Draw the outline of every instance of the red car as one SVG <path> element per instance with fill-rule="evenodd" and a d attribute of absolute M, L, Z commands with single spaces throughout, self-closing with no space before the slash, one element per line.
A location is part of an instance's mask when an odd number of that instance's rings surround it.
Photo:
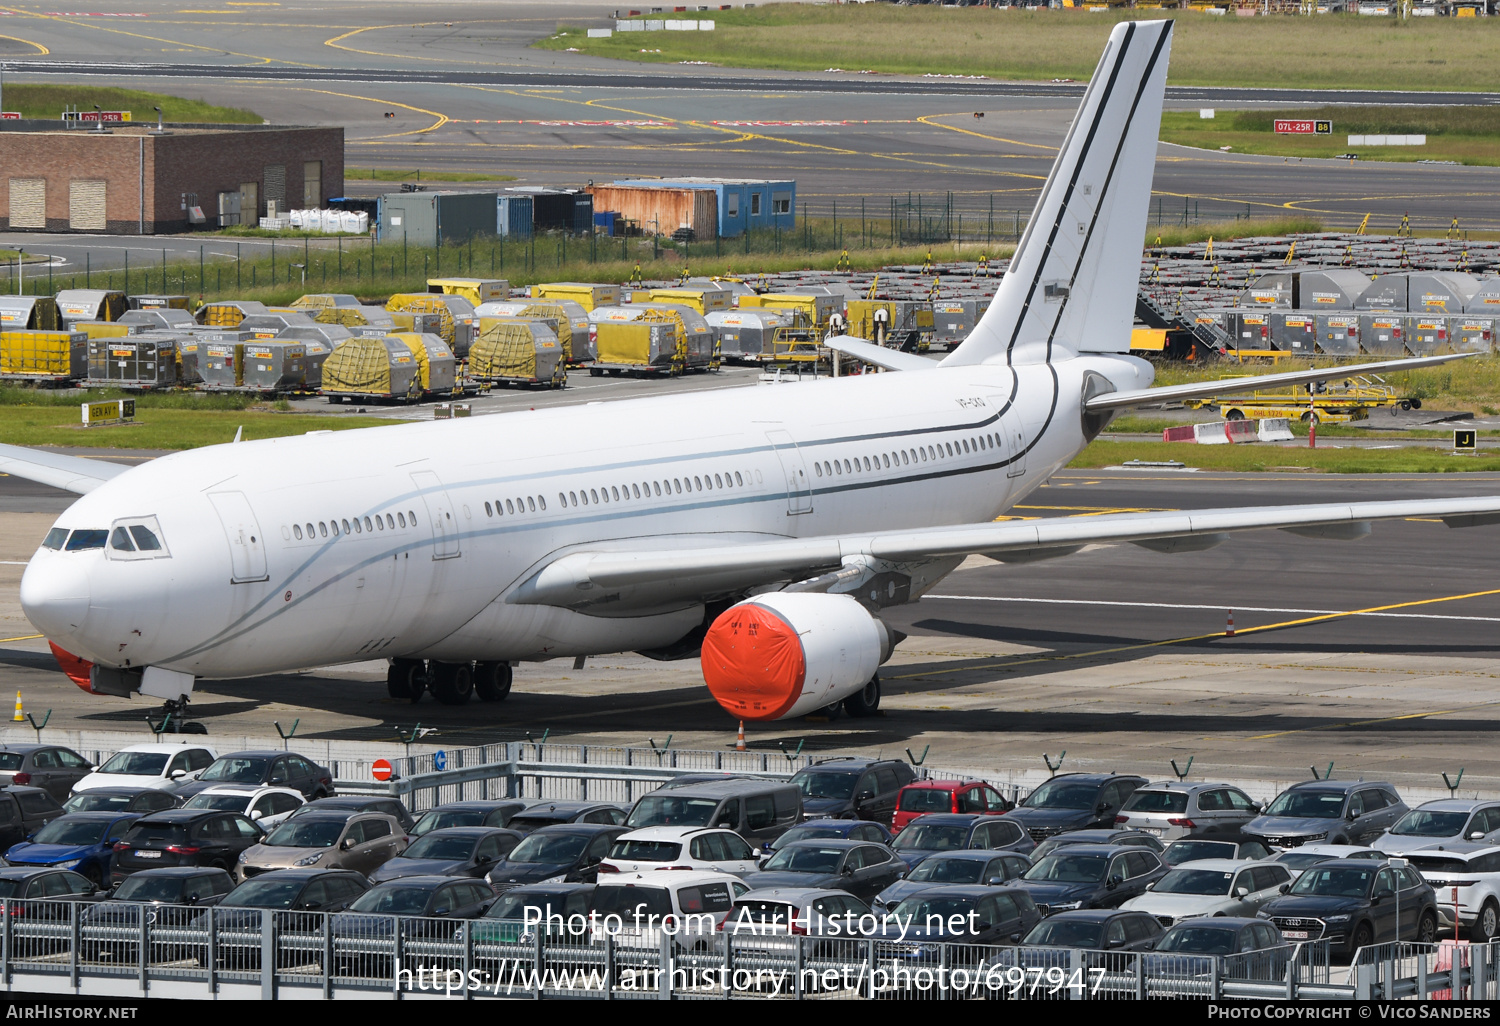
<path fill-rule="evenodd" d="M 937 780 L 925 780 L 912 783 L 902 788 L 898 795 L 893 820 L 893 831 L 898 831 L 918 817 L 933 813 L 962 813 L 999 815 L 1013 808 L 1013 803 L 1007 801 L 991 786 L 981 781 Z"/>

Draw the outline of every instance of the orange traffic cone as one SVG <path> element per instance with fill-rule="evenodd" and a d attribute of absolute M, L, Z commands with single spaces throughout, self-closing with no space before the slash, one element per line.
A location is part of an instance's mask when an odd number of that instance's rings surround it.
<path fill-rule="evenodd" d="M 745 738 L 744 727 L 743 721 L 739 721 L 738 735 L 735 750 L 738 751 L 746 751 L 747 749 Z M 18 694 L 18 713 L 19 711 L 19 692 Z"/>
<path fill-rule="evenodd" d="M 1228 610 L 1227 623 L 1225 634 L 1226 637 L 1231 637 L 1235 636 L 1235 630 L 1233 613 L 1232 609 Z"/>

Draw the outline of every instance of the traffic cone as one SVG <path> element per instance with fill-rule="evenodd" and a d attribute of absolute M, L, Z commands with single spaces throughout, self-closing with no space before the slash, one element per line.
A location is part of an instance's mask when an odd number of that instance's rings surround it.
<path fill-rule="evenodd" d="M 21 691 L 17 692 L 13 718 L 13 722 L 25 722 L 25 718 L 23 710 Z"/>
<path fill-rule="evenodd" d="M 1225 634 L 1226 637 L 1231 637 L 1235 636 L 1235 630 L 1233 613 L 1232 609 L 1228 610 L 1227 623 Z"/>
<path fill-rule="evenodd" d="M 737 741 L 735 751 L 746 751 L 747 749 L 745 738 L 744 727 L 743 721 L 739 721 Z M 19 701 L 19 692 L 18 694 L 18 703 Z M 19 703 L 18 705 L 18 713 L 19 711 Z"/>

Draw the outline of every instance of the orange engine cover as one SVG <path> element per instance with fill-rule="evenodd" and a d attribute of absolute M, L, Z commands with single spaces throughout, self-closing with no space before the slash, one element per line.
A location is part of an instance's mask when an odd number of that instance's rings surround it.
<path fill-rule="evenodd" d="M 90 672 L 93 665 L 90 661 L 85 660 L 66 651 L 49 640 L 49 646 L 61 669 L 74 683 L 87 692 L 93 694 Z"/>
<path fill-rule="evenodd" d="M 749 720 L 773 720 L 782 717 L 802 696 L 807 663 L 798 631 L 770 609 L 748 601 L 730 608 L 717 618 L 706 633 L 701 650 L 701 663 L 706 683 L 717 702 L 734 716 Z"/>

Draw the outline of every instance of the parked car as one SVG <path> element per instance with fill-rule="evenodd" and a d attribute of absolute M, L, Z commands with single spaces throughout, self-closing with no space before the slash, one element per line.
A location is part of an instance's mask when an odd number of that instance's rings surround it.
<path fill-rule="evenodd" d="M 173 809 L 152 814 L 137 820 L 116 846 L 111 880 L 116 886 L 137 870 L 173 865 L 214 867 L 230 871 L 245 850 L 260 842 L 264 834 L 254 822 L 241 815 L 210 810 Z"/>
<path fill-rule="evenodd" d="M 902 788 L 916 780 L 916 773 L 909 764 L 901 761 L 849 756 L 824 760 L 798 771 L 790 780 L 801 790 L 805 819 L 840 818 L 891 823 L 896 810 L 897 797 Z"/>
<path fill-rule="evenodd" d="M 754 847 L 764 846 L 804 819 L 801 791 L 789 782 L 730 777 L 683 786 L 668 786 L 649 793 L 637 800 L 624 823 L 633 830 L 652 826 L 683 826 L 722 827 L 736 831 Z"/>
<path fill-rule="evenodd" d="M 1155 853 L 1141 849 L 1112 846 L 1074 846 L 1063 849 L 1036 861 L 1016 884 L 1029 891 L 1045 914 L 1077 908 L 1118 907 L 1128 900 L 1145 892 L 1147 886 L 1165 875 L 1168 869 Z"/>
<path fill-rule="evenodd" d="M 892 909 L 875 936 L 888 943 L 877 945 L 877 953 L 888 959 L 926 960 L 939 955 L 938 942 L 1009 945 L 1019 943 L 1044 917 L 1026 889 L 1012 887 L 958 886 L 933 887 L 903 900 Z"/>
<path fill-rule="evenodd" d="M 47 792 L 57 802 L 65 801 L 74 785 L 94 771 L 93 765 L 76 752 L 61 746 L 42 744 L 0 744 L 0 788 L 15 785 L 37 787 Z"/>
<path fill-rule="evenodd" d="M 1286 866 L 1291 873 L 1294 879 L 1310 866 L 1333 859 L 1372 859 L 1383 862 L 1388 856 L 1384 853 L 1372 848 L 1354 845 L 1339 845 L 1319 844 L 1317 845 L 1306 845 L 1276 853 L 1267 860 Z"/>
<path fill-rule="evenodd" d="M 46 824 L 64 814 L 63 808 L 47 791 L 35 787 L 12 785 L 0 789 L 0 844 L 7 848 L 22 841 Z"/>
<path fill-rule="evenodd" d="M 1406 858 L 1436 892 L 1439 927 L 1451 931 L 1455 925 L 1455 915 L 1474 943 L 1487 943 L 1500 935 L 1500 847 L 1489 841 L 1446 844 L 1442 850 L 1413 851 Z"/>
<path fill-rule="evenodd" d="M 628 812 L 618 806 L 606 803 L 579 801 L 549 801 L 532 804 L 509 818 L 507 828 L 524 835 L 542 827 L 575 823 L 614 826 L 624 824 Z"/>
<path fill-rule="evenodd" d="M 1500 842 L 1500 803 L 1489 801 L 1441 799 L 1427 802 L 1405 814 L 1392 827 L 1373 842 L 1372 847 L 1386 853 L 1399 855 L 1441 843 L 1446 845 L 1458 842 Z"/>
<path fill-rule="evenodd" d="M 1196 968 L 1196 975 L 1206 978 L 1216 970 L 1228 979 L 1251 979 L 1278 982 L 1284 980 L 1293 948 L 1266 923 L 1254 918 L 1209 917 L 1193 919 L 1173 926 L 1156 939 L 1153 953 L 1142 956 L 1146 973 L 1157 971 L 1181 975 Z M 1210 959 L 1222 959 L 1217 966 L 1210 965 Z M 1205 956 L 1200 962 L 1189 956 Z"/>
<path fill-rule="evenodd" d="M 142 743 L 121 748 L 98 768 L 73 784 L 73 792 L 78 793 L 105 787 L 137 787 L 163 790 L 211 765 L 217 756 L 214 750 L 206 746 L 169 743 Z"/>
<path fill-rule="evenodd" d="M 1260 839 L 1241 834 L 1224 833 L 1211 835 L 1202 835 L 1194 833 L 1172 842 L 1164 849 L 1162 857 L 1171 866 L 1204 859 L 1227 859 L 1237 861 L 1263 860 L 1272 857 L 1271 849 Z"/>
<path fill-rule="evenodd" d="M 399 929 L 403 945 L 439 944 L 451 944 L 467 927 L 453 925 L 452 920 L 473 920 L 488 912 L 496 900 L 495 892 L 482 881 L 457 879 L 446 876 L 411 876 L 376 885 L 356 899 L 346 911 L 332 917 L 329 928 L 334 936 L 335 961 L 334 970 L 337 974 L 389 977 L 393 974 L 392 956 L 379 952 L 390 949 L 392 935 Z"/>
<path fill-rule="evenodd" d="M 392 817 L 377 813 L 331 810 L 291 817 L 271 831 L 258 843 L 244 851 L 238 858 L 237 875 L 242 882 L 263 873 L 286 868 L 315 867 L 321 869 L 349 869 L 367 876 L 386 862 L 400 854 L 406 847 L 405 835 Z"/>
<path fill-rule="evenodd" d="M 1390 827 L 1409 810 L 1391 785 L 1383 782 L 1314 780 L 1296 784 L 1282 792 L 1266 809 L 1265 814 L 1246 824 L 1243 833 L 1262 838 L 1271 848 L 1286 849 L 1314 843 L 1349 844 L 1368 844 Z"/>
<path fill-rule="evenodd" d="M 84 910 L 80 918 L 83 925 L 81 956 L 86 961 L 138 964 L 139 925 L 142 912 L 150 915 L 161 906 L 209 907 L 216 904 L 235 887 L 231 875 L 220 869 L 188 866 L 143 870 L 133 874 L 105 899 Z M 175 922 L 164 922 L 158 915 L 157 922 L 162 926 L 185 925 L 180 913 L 170 913 Z"/>
<path fill-rule="evenodd" d="M 1150 950 L 1164 929 L 1156 918 L 1146 913 L 1114 909 L 1078 909 L 1057 913 L 1041 921 L 1020 943 L 1027 947 L 1050 947 L 1095 950 L 1119 950 L 1137 952 Z"/>
<path fill-rule="evenodd" d="M 93 903 L 101 899 L 106 892 L 98 888 L 84 876 L 70 870 L 48 867 L 21 866 L 0 868 L 0 901 L 5 901 L 13 923 L 19 919 L 68 919 L 67 911 L 59 907 L 26 906 L 10 903 L 10 899 L 46 899 L 50 901 L 76 901 Z"/>
<path fill-rule="evenodd" d="M 924 859 L 902 879 L 882 890 L 871 904 L 881 910 L 890 908 L 917 892 L 936 886 L 953 885 L 973 885 L 998 886 L 1021 877 L 1032 865 L 1031 859 L 1018 853 L 999 854 L 985 850 L 961 850 L 936 853 Z"/>
<path fill-rule="evenodd" d="M 600 864 L 599 873 L 632 873 L 666 869 L 720 872 L 738 875 L 755 871 L 758 867 L 755 852 L 737 833 L 725 829 L 655 827 L 623 833 L 613 841 L 608 855 Z"/>
<path fill-rule="evenodd" d="M 599 875 L 599 867 L 617 837 L 627 832 L 625 827 L 603 824 L 571 823 L 543 827 L 530 833 L 504 859 L 493 866 L 486 879 L 497 892 L 504 892 L 516 886 L 546 883 L 594 882 Z"/>
<path fill-rule="evenodd" d="M 512 818 L 527 807 L 528 802 L 515 799 L 498 800 L 469 800 L 447 803 L 425 813 L 407 833 L 415 839 L 433 830 L 455 827 L 507 827 Z"/>
<path fill-rule="evenodd" d="M 239 813 L 259 824 L 263 830 L 269 831 L 283 822 L 299 809 L 306 806 L 300 793 L 289 788 L 234 785 L 216 785 L 194 795 L 186 801 L 182 807 L 192 809 L 209 809 Z"/>
<path fill-rule="evenodd" d="M 919 816 L 938 813 L 961 813 L 999 816 L 1014 807 L 991 785 L 975 780 L 921 780 L 905 785 L 898 795 L 892 821 L 892 829 L 898 832 Z"/>
<path fill-rule="evenodd" d="M 594 888 L 592 884 L 578 883 L 517 886 L 503 893 L 471 928 L 476 943 L 507 943 L 526 942 L 534 939 L 538 918 L 544 924 L 549 916 L 561 916 L 564 922 L 575 916 L 587 917 Z"/>
<path fill-rule="evenodd" d="M 1105 829 L 1074 830 L 1051 836 L 1038 844 L 1030 853 L 1033 861 L 1058 848 L 1076 844 L 1102 844 L 1144 848 L 1160 854 L 1164 852 L 1165 847 L 1155 835 L 1141 830 Z"/>
<path fill-rule="evenodd" d="M 218 903 L 224 908 L 249 908 L 320 912 L 343 911 L 371 888 L 368 880 L 361 874 L 353 870 L 307 867 L 283 869 L 261 875 L 239 884 Z"/>
<path fill-rule="evenodd" d="M 368 890 L 369 884 L 358 872 L 307 867 L 278 870 L 244 882 L 223 898 L 211 915 L 216 934 L 214 953 L 219 968 L 256 972 L 261 967 L 266 917 L 271 917 L 277 940 L 274 962 L 278 970 L 320 964 L 324 950 L 324 914 L 347 908 Z M 206 913 L 193 923 L 197 931 L 207 932 L 209 918 Z M 207 964 L 208 950 L 199 947 L 192 952 L 201 964 Z"/>
<path fill-rule="evenodd" d="M 1124 903 L 1121 908 L 1151 913 L 1165 928 L 1185 919 L 1209 916 L 1253 917 L 1262 905 L 1281 894 L 1280 888 L 1293 879 L 1286 867 L 1272 863 L 1252 864 L 1229 860 L 1204 860 L 1172 868 L 1145 893 Z"/>
<path fill-rule="evenodd" d="M 764 863 L 761 871 L 744 875 L 745 882 L 755 889 L 795 887 L 845 890 L 867 901 L 903 876 L 907 868 L 892 849 L 867 842 L 844 839 L 830 839 L 793 842 L 782 847 Z"/>
<path fill-rule="evenodd" d="M 309 801 L 334 795 L 331 772 L 297 754 L 276 750 L 247 750 L 222 755 L 193 779 L 180 780 L 168 790 L 184 799 L 217 784 L 266 785 L 295 789 Z"/>
<path fill-rule="evenodd" d="M 613 933 L 617 947 L 655 953 L 661 950 L 666 918 L 674 921 L 668 933 L 677 949 L 708 950 L 717 929 L 730 913 L 735 899 L 750 890 L 744 882 L 721 873 L 689 871 L 614 874 L 600 878 L 590 901 L 591 918 L 597 921 L 596 931 Z M 610 916 L 619 916 L 618 924 L 604 921 Z"/>
<path fill-rule="evenodd" d="M 1261 806 L 1240 789 L 1225 783 L 1155 781 L 1144 785 L 1134 791 L 1115 818 L 1115 826 L 1148 831 L 1164 839 L 1180 838 L 1192 834 L 1236 833 L 1261 812 Z"/>
<path fill-rule="evenodd" d="M 36 832 L 30 839 L 7 849 L 4 856 L 6 864 L 12 866 L 46 866 L 73 870 L 86 878 L 96 887 L 105 887 L 110 879 L 116 845 L 140 816 L 134 813 L 85 812 L 68 814 L 53 820 Z"/>
<path fill-rule="evenodd" d="M 845 929 L 851 918 L 857 923 L 861 916 L 868 916 L 872 910 L 863 900 L 843 890 L 805 887 L 777 887 L 749 890 L 736 898 L 732 909 L 720 927 L 721 932 L 735 936 L 734 950 L 737 957 L 787 957 L 791 955 L 791 935 L 815 936 L 830 935 L 847 936 Z"/>
<path fill-rule="evenodd" d="M 897 834 L 890 845 L 910 869 L 935 852 L 966 849 L 1011 850 L 1028 853 L 1035 847 L 1031 840 L 1014 822 L 985 815 L 963 814 L 931 814 L 912 821 Z"/>
<path fill-rule="evenodd" d="M 177 807 L 178 801 L 176 796 L 155 788 L 132 786 L 95 787 L 86 791 L 76 792 L 61 805 L 63 813 L 88 812 L 126 812 L 147 814 Z"/>
<path fill-rule="evenodd" d="M 375 795 L 346 795 L 318 798 L 307 802 L 292 810 L 292 815 L 296 816 L 324 811 L 374 812 L 386 815 L 395 820 L 404 835 L 409 835 L 416 822 L 407 807 L 398 798 Z"/>
<path fill-rule="evenodd" d="M 1018 821 L 1038 844 L 1047 837 L 1070 830 L 1114 827 L 1117 814 L 1136 789 L 1148 782 L 1142 777 L 1125 775 L 1072 773 L 1057 775 L 1036 788 L 1009 813 L 1007 818 Z"/>
<path fill-rule="evenodd" d="M 402 877 L 423 875 L 460 876 L 483 878 L 494 865 L 506 857 L 522 840 L 522 835 L 510 830 L 482 827 L 460 827 L 432 831 L 415 840 L 399 855 L 389 860 L 369 874 L 370 881 L 375 884 Z"/>
<path fill-rule="evenodd" d="M 1284 895 L 1265 904 L 1257 915 L 1272 922 L 1288 941 L 1328 939 L 1335 955 L 1347 958 L 1362 947 L 1394 940 L 1432 941 L 1436 937 L 1438 918 L 1434 889 L 1411 866 L 1397 867 L 1372 859 L 1342 859 L 1316 864 L 1304 870 Z"/>
<path fill-rule="evenodd" d="M 812 819 L 791 828 L 769 843 L 766 850 L 773 852 L 786 843 L 797 840 L 812 840 L 838 837 L 869 841 L 889 845 L 893 835 L 884 825 L 871 821 L 844 819 Z"/>

